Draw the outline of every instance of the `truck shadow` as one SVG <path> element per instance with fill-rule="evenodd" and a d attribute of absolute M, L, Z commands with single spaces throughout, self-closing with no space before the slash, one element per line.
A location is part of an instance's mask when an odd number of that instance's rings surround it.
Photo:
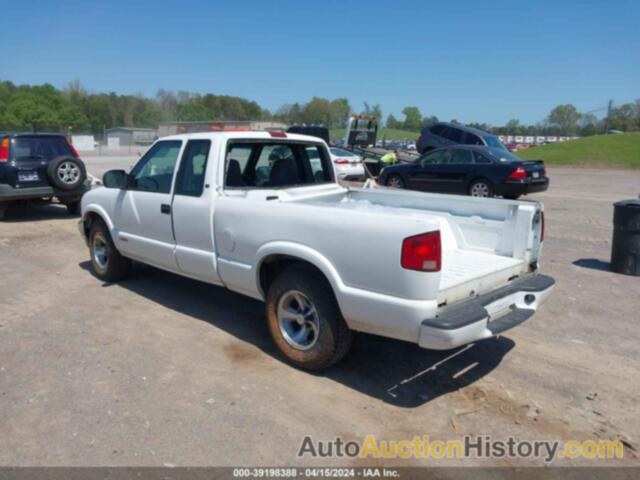
<path fill-rule="evenodd" d="M 331 379 L 359 392 L 398 407 L 415 408 L 443 395 L 463 388 L 486 375 L 499 365 L 502 359 L 515 345 L 513 341 L 504 337 L 489 339 L 449 351 L 433 351 L 422 349 L 411 343 L 361 333 L 356 336 L 351 351 L 341 363 L 315 375 Z M 132 276 L 118 285 L 168 308 L 215 326 L 241 340 L 252 344 L 265 353 L 285 363 L 273 344 L 264 319 L 264 307 L 263 303 L 218 287 L 176 275 L 145 265 L 135 263 Z M 243 364 L 234 357 L 234 351 L 226 352 L 235 364 L 233 368 L 241 369 Z M 80 263 L 81 268 L 91 272 L 90 261 Z"/>
<path fill-rule="evenodd" d="M 66 220 L 74 218 L 79 218 L 79 215 L 75 216 L 69 214 L 65 206 L 60 204 L 54 203 L 47 204 L 43 203 L 20 203 L 9 205 L 2 223 L 16 223 L 49 220 Z"/>

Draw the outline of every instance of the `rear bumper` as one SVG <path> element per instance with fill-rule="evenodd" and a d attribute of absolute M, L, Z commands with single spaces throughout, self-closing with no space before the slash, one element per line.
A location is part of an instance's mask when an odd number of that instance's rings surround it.
<path fill-rule="evenodd" d="M 80 188 L 70 191 L 57 190 L 50 186 L 28 187 L 24 187 L 16 188 L 7 184 L 0 184 L 0 201 L 9 201 L 33 199 L 47 197 L 53 197 L 62 198 L 75 197 L 79 198 L 85 193 L 91 189 L 91 185 L 89 181 L 86 181 Z"/>
<path fill-rule="evenodd" d="M 420 329 L 419 345 L 424 348 L 439 350 L 445 350 L 497 335 L 528 320 L 551 293 L 555 282 L 553 278 L 539 274 L 533 274 L 514 281 L 507 286 L 472 299 L 441 309 L 435 317 L 422 321 Z"/>
<path fill-rule="evenodd" d="M 505 182 L 501 187 L 497 189 L 499 194 L 511 196 L 514 195 L 522 195 L 539 192 L 546 191 L 549 185 L 549 180 L 546 176 L 542 178 L 535 180 L 526 179 L 528 180 L 509 181 Z"/>

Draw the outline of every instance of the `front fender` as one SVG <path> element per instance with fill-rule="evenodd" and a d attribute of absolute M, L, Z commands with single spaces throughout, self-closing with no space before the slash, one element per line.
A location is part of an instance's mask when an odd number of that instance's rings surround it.
<path fill-rule="evenodd" d="M 82 206 L 82 222 L 85 223 L 91 214 L 97 215 L 104 221 L 107 226 L 109 230 L 110 234 L 114 235 L 113 234 L 114 225 L 112 220 L 107 212 L 103 207 L 99 205 L 94 203 L 90 203 L 90 204 Z"/>

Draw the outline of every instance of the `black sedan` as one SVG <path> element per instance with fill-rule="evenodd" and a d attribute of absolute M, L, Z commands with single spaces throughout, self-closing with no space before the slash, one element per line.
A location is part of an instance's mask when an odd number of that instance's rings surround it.
<path fill-rule="evenodd" d="M 480 197 L 502 196 L 506 198 L 515 199 L 524 194 L 544 191 L 548 188 L 549 182 L 543 161 L 525 161 L 504 150 L 482 146 L 466 146 L 460 145 L 432 150 L 410 163 L 401 163 L 384 168 L 378 179 L 379 184 L 397 188 L 403 188 L 428 192 L 455 194 L 463 194 Z"/>

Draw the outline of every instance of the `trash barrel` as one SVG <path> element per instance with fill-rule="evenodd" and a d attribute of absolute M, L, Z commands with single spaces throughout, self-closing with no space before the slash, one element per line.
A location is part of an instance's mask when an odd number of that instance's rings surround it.
<path fill-rule="evenodd" d="M 611 270 L 618 273 L 640 276 L 640 200 L 633 199 L 618 202 L 614 204 L 614 226 L 611 259 Z"/>

